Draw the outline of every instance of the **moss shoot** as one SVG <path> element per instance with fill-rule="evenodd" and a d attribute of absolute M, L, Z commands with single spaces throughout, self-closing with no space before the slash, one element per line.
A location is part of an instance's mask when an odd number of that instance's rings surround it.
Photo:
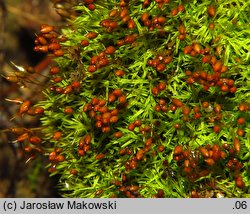
<path fill-rule="evenodd" d="M 20 101 L 20 114 L 24 116 L 28 114 L 39 115 L 41 125 L 34 130 L 26 128 L 17 136 L 17 141 L 22 143 L 28 158 L 33 158 L 38 154 L 45 155 L 49 161 L 48 169 L 51 175 L 60 175 L 58 188 L 63 197 L 127 197 L 131 198 L 138 197 L 152 198 L 171 197 L 181 198 L 192 197 L 250 197 L 250 72 L 249 59 L 250 41 L 249 18 L 249 1 L 241 0 L 207 0 L 203 1 L 159 0 L 115 0 L 105 1 L 68 1 L 60 13 L 67 21 L 67 25 L 60 29 L 55 26 L 41 25 L 41 33 L 37 36 L 35 51 L 47 53 L 54 57 L 48 76 L 48 84 L 43 88 L 44 99 L 33 105 L 26 101 Z"/>

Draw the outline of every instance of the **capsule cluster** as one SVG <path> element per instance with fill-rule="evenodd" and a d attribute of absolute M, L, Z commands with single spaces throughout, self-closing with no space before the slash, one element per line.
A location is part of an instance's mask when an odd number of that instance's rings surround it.
<path fill-rule="evenodd" d="M 172 60 L 172 56 L 169 55 L 170 53 L 168 50 L 166 55 L 161 55 L 163 54 L 156 56 L 154 59 L 150 59 L 148 62 L 148 64 L 149 66 L 154 68 L 157 72 L 161 72 L 165 71 L 166 67 L 166 65 L 170 63 Z"/>
<path fill-rule="evenodd" d="M 117 99 L 119 102 L 121 108 L 123 104 L 124 105 L 126 106 L 127 102 L 127 99 L 125 95 L 121 89 L 115 89 L 109 93 L 108 98 L 109 103 L 112 103 L 116 101 Z"/>
<path fill-rule="evenodd" d="M 184 24 L 180 24 L 182 25 L 179 25 L 178 29 L 179 33 L 179 37 L 178 35 L 179 40 L 184 40 L 186 37 L 186 30 Z"/>
<path fill-rule="evenodd" d="M 134 170 L 138 167 L 138 162 L 143 161 L 143 158 L 144 160 L 146 154 L 152 149 L 153 145 L 153 138 L 147 138 L 145 142 L 144 143 L 144 147 L 140 148 L 136 153 L 136 154 L 131 156 L 130 159 L 125 162 L 125 168 L 127 171 Z M 128 151 L 126 147 L 125 149 L 121 150 L 120 153 L 120 154 L 125 155 L 123 154 L 129 153 L 129 149 Z"/>
<path fill-rule="evenodd" d="M 26 145 L 28 146 L 24 146 L 23 150 L 26 156 L 25 159 L 26 157 L 26 163 L 35 159 L 40 155 L 45 153 L 44 149 L 40 146 L 36 145 L 38 146 L 34 146 Z"/>
<path fill-rule="evenodd" d="M 169 107 L 168 109 L 167 103 L 165 99 L 160 99 L 158 100 L 158 104 L 156 104 L 155 109 L 155 111 L 160 112 L 160 111 L 165 112 L 167 112 L 167 110 L 172 110 L 170 111 L 175 112 L 178 108 L 182 108 L 183 115 L 189 115 L 190 111 L 191 112 L 189 107 L 188 106 L 184 106 L 183 102 L 180 99 L 174 98 L 173 97 L 170 103 Z M 197 111 L 195 107 L 194 109 L 195 113 Z"/>
<path fill-rule="evenodd" d="M 151 151 L 153 146 L 153 138 L 150 137 L 146 139 L 144 143 L 144 147 L 140 148 L 134 155 L 133 151 L 127 147 L 126 148 L 122 148 L 119 152 L 120 155 L 123 156 L 127 155 L 130 156 L 129 159 L 124 162 L 125 170 L 125 171 L 121 173 L 122 181 L 116 180 L 112 181 L 112 182 L 115 186 L 119 188 L 119 194 L 121 194 L 126 197 L 131 198 L 140 198 L 141 196 L 139 192 L 139 190 L 144 187 L 142 187 L 132 184 L 128 184 L 132 182 L 128 177 L 129 172 L 135 170 L 140 167 L 141 162 L 145 162 L 147 160 L 146 155 L 147 154 Z M 163 190 L 159 190 L 156 195 L 152 196 L 158 198 L 164 197 L 164 193 Z M 131 124 L 136 124 L 137 127 L 141 127 L 141 121 L 136 120 Z M 158 147 L 159 152 L 161 152 L 164 150 L 164 146 L 160 145 Z M 144 128 L 140 129 L 144 131 Z M 152 156 L 154 152 L 152 150 L 152 152 Z"/>
<path fill-rule="evenodd" d="M 155 29 L 163 29 L 165 23 L 167 19 L 166 16 L 150 16 L 148 12 L 144 12 L 141 17 L 141 20 L 144 26 L 149 27 L 147 28 L 151 31 Z M 175 16 L 179 13 L 184 12 L 185 8 L 184 5 L 179 5 L 175 8 L 174 8 L 170 11 L 170 15 L 172 16 Z M 169 0 L 157 0 L 156 3 L 157 3 L 159 8 L 162 9 L 165 4 L 169 3 Z M 147 7 L 149 6 L 151 2 L 146 0 L 145 0 L 143 4 L 143 7 Z"/>
<path fill-rule="evenodd" d="M 89 32 L 85 35 L 86 39 L 83 39 L 80 43 L 82 47 L 86 47 L 89 46 L 90 42 L 90 40 L 96 39 L 95 38 L 99 35 L 97 34 L 99 33 L 93 31 Z"/>
<path fill-rule="evenodd" d="M 159 98 L 158 103 L 155 107 L 155 111 L 160 112 L 160 111 L 165 112 L 168 110 L 166 103 L 167 102 L 163 99 L 160 99 Z"/>
<path fill-rule="evenodd" d="M 118 29 L 118 25 L 117 21 L 113 21 L 109 19 L 105 19 L 101 21 L 100 25 L 105 28 L 105 29 L 107 32 L 111 32 L 115 30 L 117 27 Z"/>
<path fill-rule="evenodd" d="M 210 102 L 204 101 L 199 105 L 194 106 L 190 106 L 185 104 L 179 99 L 173 98 L 169 105 L 165 99 L 159 99 L 157 103 L 154 108 L 156 112 L 160 112 L 167 113 L 168 111 L 172 111 L 172 113 L 176 113 L 176 111 L 180 107 L 182 115 L 182 120 L 181 124 L 178 122 L 174 124 L 174 129 L 180 129 L 183 125 L 185 128 L 187 122 L 191 122 L 196 121 L 202 118 L 205 123 L 210 126 L 214 133 L 219 134 L 223 128 L 228 126 L 224 121 L 226 113 L 223 110 L 223 105 L 215 102 Z M 244 115 L 238 117 L 235 121 L 233 125 L 231 123 L 231 128 L 235 130 L 235 134 L 242 138 L 245 134 L 245 130 L 246 121 L 250 118 L 244 114 Z M 239 107 L 244 112 L 248 111 L 247 105 L 241 104 Z M 177 114 L 179 114 L 178 110 Z"/>
<path fill-rule="evenodd" d="M 106 66 L 109 65 L 109 59 L 106 54 L 106 53 L 103 52 L 96 56 L 93 56 L 91 59 L 90 64 L 88 68 L 88 72 L 92 73 L 96 71 L 96 70 Z"/>
<path fill-rule="evenodd" d="M 210 49 L 211 48 L 207 47 L 203 50 L 200 45 L 198 43 L 194 43 L 190 46 L 186 46 L 184 49 L 184 53 L 189 55 L 193 57 L 195 57 L 198 55 L 203 55 L 203 56 L 201 60 L 203 64 L 205 64 L 209 63 L 212 67 L 213 72 L 208 72 L 204 70 L 202 71 L 196 71 L 192 72 L 188 70 L 187 72 L 186 70 L 186 75 L 188 76 L 187 80 L 186 80 L 188 84 L 192 85 L 196 82 L 202 85 L 205 91 L 208 91 L 210 87 L 215 87 L 215 86 L 219 87 L 222 92 L 227 92 L 234 93 L 238 90 L 234 83 L 234 80 L 229 78 L 222 77 L 220 76 L 228 71 L 228 67 L 224 65 L 223 64 L 221 60 L 217 60 L 216 56 L 212 54 L 210 54 Z"/>
<path fill-rule="evenodd" d="M 15 144 L 17 143 L 21 147 L 23 148 L 21 153 L 20 151 L 20 156 L 26 156 L 24 157 L 28 160 L 25 162 L 28 162 L 35 159 L 39 154 L 43 154 L 44 153 L 44 149 L 43 149 L 41 144 L 43 141 L 41 137 L 40 129 L 38 128 L 13 127 L 15 128 L 12 128 L 8 129 L 9 132 L 15 135 L 15 140 L 11 142 Z M 17 99 L 6 99 L 7 101 L 20 105 L 17 115 L 17 116 L 21 116 L 21 118 L 28 115 L 31 116 L 41 116 L 44 112 L 44 108 L 40 106 L 32 106 L 32 104 L 30 100 L 24 100 L 20 98 L 15 98 Z"/>
<path fill-rule="evenodd" d="M 203 146 L 199 147 L 199 149 L 192 151 L 188 149 L 184 149 L 182 145 L 175 146 L 173 153 L 174 153 L 174 159 L 182 169 L 185 174 L 189 180 L 193 182 L 199 178 L 208 176 L 210 174 L 214 174 L 218 173 L 226 167 L 228 168 L 229 172 L 232 172 L 235 177 L 236 186 L 240 188 L 244 188 L 245 184 L 240 173 L 241 168 L 242 170 L 243 164 L 238 160 L 237 155 L 240 149 L 240 143 L 237 138 L 234 138 L 234 143 L 233 148 L 226 143 L 221 146 L 217 144 L 212 146 L 208 143 L 205 147 Z"/>
<path fill-rule="evenodd" d="M 165 90 L 166 88 L 166 83 L 164 82 L 159 82 L 157 86 L 153 86 L 151 90 L 153 95 L 157 96 L 160 92 Z"/>
<path fill-rule="evenodd" d="M 138 34 L 134 33 L 127 35 L 124 37 L 120 39 L 116 42 L 116 45 L 120 47 L 120 46 L 132 44 L 135 42 L 138 36 Z"/>
<path fill-rule="evenodd" d="M 138 120 L 134 121 L 135 122 L 129 124 L 128 126 L 128 130 L 132 131 L 137 127 L 141 127 L 142 124 L 141 120 Z"/>
<path fill-rule="evenodd" d="M 144 12 L 141 16 L 141 20 L 143 25 L 147 27 L 148 27 L 149 30 L 158 29 L 162 29 L 164 24 L 165 24 L 166 20 L 166 17 L 162 16 L 159 16 L 151 17 L 148 12 Z"/>
<path fill-rule="evenodd" d="M 59 148 L 54 148 L 54 150 L 53 151 L 49 153 L 49 157 L 48 157 L 51 164 L 52 165 L 48 168 L 48 172 L 52 173 L 56 171 L 57 170 L 56 168 L 59 163 L 65 161 L 65 158 L 63 154 L 62 156 L 63 149 L 58 147 Z"/>
<path fill-rule="evenodd" d="M 21 145 L 22 145 L 24 154 L 25 155 L 27 160 L 26 162 L 28 162 L 35 159 L 39 154 L 43 154 L 44 152 L 44 150 L 41 144 L 43 140 L 42 139 L 38 134 L 36 131 L 31 128 L 30 129 L 21 127 L 17 127 L 13 128 L 10 128 L 10 130 L 8 130 L 16 136 L 16 140 L 15 140 L 11 143 L 17 143 Z"/>
<path fill-rule="evenodd" d="M 64 52 L 61 47 L 60 42 L 64 42 L 66 39 L 65 37 L 61 36 L 60 37 L 56 31 L 55 32 L 54 26 L 43 24 L 45 25 L 41 25 L 40 32 L 42 34 L 35 39 L 35 44 L 34 51 L 44 53 L 51 53 L 55 56 L 57 57 L 65 55 L 64 54 Z"/>
<path fill-rule="evenodd" d="M 87 135 L 79 140 L 78 149 L 78 154 L 79 156 L 83 156 L 90 148 L 91 140 L 92 140 L 92 136 L 89 134 L 87 134 Z"/>
<path fill-rule="evenodd" d="M 123 6 L 120 6 L 120 10 L 118 9 L 112 9 L 109 13 L 109 18 L 107 19 L 102 20 L 100 24 L 103 27 L 105 27 L 105 31 L 107 32 L 111 32 L 115 30 L 121 25 L 122 25 L 126 24 L 129 30 L 135 28 L 136 25 L 133 19 L 131 19 L 131 17 L 129 13 L 128 8 Z"/>
<path fill-rule="evenodd" d="M 7 101 L 12 102 L 13 102 L 20 105 L 18 113 L 21 117 L 22 116 L 25 114 L 32 116 L 40 115 L 44 113 L 44 108 L 40 106 L 32 106 L 32 104 L 30 100 L 25 100 L 17 98 L 15 99 L 6 99 Z"/>
<path fill-rule="evenodd" d="M 81 82 L 77 79 L 72 79 L 72 81 L 67 85 L 63 87 L 59 84 L 63 79 L 64 78 L 59 75 L 61 73 L 60 70 L 61 69 L 57 66 L 52 66 L 50 69 L 49 73 L 52 75 L 51 79 L 54 84 L 49 87 L 50 91 L 52 91 L 58 94 L 65 94 L 78 93 L 79 91 L 80 85 L 81 87 Z"/>
<path fill-rule="evenodd" d="M 126 173 L 122 173 L 121 180 L 112 180 L 111 182 L 118 190 L 118 195 L 114 195 L 113 197 L 120 197 L 124 196 L 128 198 L 140 198 L 141 196 L 139 192 L 140 188 L 138 185 L 134 184 L 130 184 L 131 182 Z"/>
<path fill-rule="evenodd" d="M 220 20 L 215 19 L 218 15 L 214 6 L 187 1 L 182 4 L 167 0 L 121 1 L 92 1 L 55 0 L 53 2 L 58 13 L 67 18 L 79 17 L 65 30 L 67 41 L 51 25 L 41 25 L 40 35 L 36 37 L 36 51 L 51 54 L 59 58 L 51 66 L 49 71 L 50 85 L 45 93 L 45 100 L 41 103 L 44 107 L 32 106 L 30 101 L 15 100 L 20 105 L 19 114 L 39 115 L 46 112 L 41 120 L 45 135 L 43 139 L 38 133 L 25 129 L 17 134 L 17 142 L 24 146 L 30 160 L 38 153 L 46 153 L 49 157 L 50 165 L 49 172 L 61 174 L 60 182 L 70 183 L 67 190 L 68 196 L 85 197 L 152 197 L 156 198 L 167 197 L 171 194 L 175 197 L 184 196 L 199 197 L 211 195 L 202 193 L 202 189 L 209 192 L 216 191 L 226 182 L 237 187 L 236 195 L 247 188 L 247 161 L 242 160 L 248 155 L 247 146 L 249 123 L 249 102 L 240 93 L 246 89 L 241 80 L 249 78 L 243 72 L 244 63 L 236 63 L 231 54 L 244 58 L 243 49 L 233 52 L 237 48 L 233 40 L 230 45 L 226 32 L 222 29 L 213 30 L 212 23 L 224 23 L 233 28 L 240 28 L 241 22 L 233 26 L 226 22 L 227 17 Z M 228 12 L 234 6 L 223 3 Z M 69 6 L 78 5 L 77 12 Z M 199 7 L 198 14 L 193 14 Z M 50 150 L 47 145 L 55 148 Z M 234 14 L 233 9 L 229 14 Z M 79 107 L 84 111 L 78 111 Z"/>
<path fill-rule="evenodd" d="M 182 5 L 179 5 L 171 10 L 171 16 L 175 16 L 179 14 L 180 13 L 184 12 L 185 10 L 185 9 L 184 5 L 180 4 Z"/>
<path fill-rule="evenodd" d="M 114 108 L 110 109 L 106 104 L 106 102 L 104 99 L 100 99 L 96 97 L 92 99 L 90 103 L 87 103 L 84 107 L 83 111 L 87 113 L 88 113 L 89 117 L 95 121 L 95 127 L 102 130 L 102 132 L 106 133 L 110 132 L 111 125 L 117 123 L 119 120 L 119 110 L 118 108 Z M 118 97 L 120 104 L 124 104 L 126 102 L 126 98 L 122 93 L 121 91 L 117 89 L 112 92 L 109 97 L 109 101 L 110 103 L 114 102 Z M 111 98 L 111 94 L 112 96 L 113 94 L 112 99 Z"/>

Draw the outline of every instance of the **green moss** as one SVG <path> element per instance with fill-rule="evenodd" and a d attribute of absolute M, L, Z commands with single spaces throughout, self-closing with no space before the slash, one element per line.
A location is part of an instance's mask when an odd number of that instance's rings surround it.
<path fill-rule="evenodd" d="M 52 160 L 50 167 L 56 167 L 56 171 L 51 174 L 60 174 L 60 183 L 58 187 L 63 196 L 70 197 L 181 197 L 220 197 L 249 197 L 249 160 L 250 155 L 249 90 L 249 52 L 250 46 L 248 9 L 250 3 L 242 0 L 234 1 L 183 1 L 184 11 L 171 16 L 171 11 L 179 6 L 182 1 L 171 1 L 160 9 L 154 0 L 148 7 L 143 7 L 143 1 L 129 1 L 127 8 L 130 20 L 134 20 L 135 27 L 130 29 L 127 22 L 123 22 L 119 14 L 122 9 L 117 1 L 96 1 L 94 11 L 79 3 L 75 8 L 80 15 L 61 31 L 68 40 L 61 44 L 65 54 L 55 60 L 60 70 L 59 74 L 64 80 L 58 83 L 50 82 L 55 87 L 65 88 L 76 81 L 81 82 L 80 86 L 65 94 L 49 90 L 44 90 L 45 98 L 38 104 L 46 108 L 41 120 L 44 130 L 44 141 L 50 142 L 50 149 L 46 143 L 45 149 L 51 153 L 56 148 L 62 148 L 62 152 L 56 154 L 65 157 L 64 161 Z M 113 55 L 105 54 L 97 60 L 97 64 L 92 63 L 97 67 L 108 59 L 107 65 L 101 66 L 92 73 L 88 71 L 91 59 L 103 52 L 110 44 L 117 49 Z M 114 109 L 119 109 L 118 122 L 104 121 L 103 113 Z M 110 102 L 110 95 L 116 89 L 120 89 L 127 100 L 121 103 L 118 96 L 115 101 Z M 86 34 L 93 31 L 99 33 L 96 38 L 88 39 L 89 45 L 85 47 L 81 46 L 81 41 L 86 39 Z M 92 103 L 94 97 L 106 101 L 106 110 Z M 156 111 L 155 107 L 161 99 L 165 101 L 167 110 Z M 138 119 L 143 124 L 130 131 L 127 127 Z M 214 17 L 209 17 L 207 9 L 210 4 L 217 10 Z M 158 87 L 159 82 L 166 83 L 166 88 L 155 93 L 151 88 Z M 149 13 L 149 28 L 141 19 L 142 13 Z M 53 133 L 58 130 L 62 132 L 62 137 L 58 140 L 53 140 Z M 105 27 L 105 18 L 117 25 L 117 28 Z M 185 29 L 184 39 L 180 39 L 179 25 L 184 25 Z M 206 55 L 216 61 L 205 63 L 201 62 Z M 236 131 L 240 126 L 245 132 L 243 136 L 237 136 Z M 242 125 L 237 124 L 238 117 L 244 117 L 246 122 Z M 63 111 L 69 105 L 73 110 L 73 114 L 68 114 Z M 110 18 L 109 14 L 114 8 L 118 11 L 116 16 Z M 190 114 L 184 115 L 183 106 L 190 108 Z M 153 67 L 154 62 L 163 64 L 166 68 Z M 201 147 L 211 151 L 209 155 L 200 152 Z M 114 74 L 119 69 L 125 73 L 122 77 Z M 240 152 L 234 142 L 236 137 L 240 142 Z M 238 106 L 243 103 L 247 107 L 241 112 Z M 210 105 L 207 109 L 201 105 L 206 100 Z M 88 135 L 92 137 L 90 145 L 85 142 Z M 202 70 L 212 78 L 201 77 Z M 122 131 L 122 135 L 119 139 L 113 134 Z M 217 125 L 221 128 L 217 134 L 213 129 Z M 171 57 L 170 62 L 164 64 L 165 57 Z M 79 155 L 79 150 L 86 148 L 84 155 Z M 185 53 L 186 46 L 191 46 L 191 51 Z M 181 146 L 183 152 L 176 151 L 176 146 Z M 155 17 L 165 17 L 162 23 Z M 214 23 L 214 29 L 209 28 L 209 23 Z M 164 195 L 159 194 L 158 190 L 163 190 Z M 234 166 L 228 167 L 229 163 L 234 162 Z M 72 169 L 77 170 L 78 174 L 71 172 Z M 174 103 L 173 98 L 182 103 Z M 124 46 L 118 44 L 125 40 Z M 195 108 L 199 106 L 200 110 L 195 112 Z M 219 103 L 221 110 L 216 109 Z M 187 76 L 187 70 L 192 72 Z M 193 83 L 188 82 L 192 77 Z M 105 157 L 99 158 L 101 153 Z M 147 140 L 152 140 L 151 145 Z M 210 49 L 206 53 L 206 47 Z M 229 88 L 223 89 L 223 85 Z"/>

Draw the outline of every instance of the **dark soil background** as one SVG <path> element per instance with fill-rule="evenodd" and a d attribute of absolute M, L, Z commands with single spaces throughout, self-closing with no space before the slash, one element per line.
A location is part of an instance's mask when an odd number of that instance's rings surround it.
<path fill-rule="evenodd" d="M 26 163 L 26 158 L 21 149 L 20 145 L 11 143 L 16 138 L 8 129 L 12 127 L 34 127 L 39 125 L 37 118 L 31 117 L 21 117 L 15 116 L 19 106 L 5 100 L 5 98 L 13 99 L 20 97 L 26 99 L 32 99 L 33 102 L 40 96 L 41 86 L 34 85 L 24 88 L 22 88 L 15 83 L 8 82 L 4 77 L 15 71 L 15 67 L 10 63 L 13 62 L 17 65 L 28 66 L 36 66 L 40 64 L 45 64 L 42 73 L 46 74 L 49 67 L 48 59 L 45 55 L 38 54 L 33 51 L 35 34 L 39 32 L 40 25 L 45 23 L 54 25 L 58 25 L 62 21 L 59 15 L 54 11 L 52 3 L 48 0 L 0 0 L 0 197 L 59 197 L 56 188 L 56 178 L 50 178 L 45 167 L 47 164 L 46 159 L 39 158 L 33 161 Z"/>

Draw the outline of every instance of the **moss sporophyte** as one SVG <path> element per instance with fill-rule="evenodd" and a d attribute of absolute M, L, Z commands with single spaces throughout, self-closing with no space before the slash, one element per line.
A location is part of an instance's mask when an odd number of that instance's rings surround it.
<path fill-rule="evenodd" d="M 26 128 L 10 128 L 9 130 L 17 135 L 17 142 L 21 143 L 29 161 L 39 154 L 48 157 L 49 162 L 48 169 L 51 175 L 60 175 L 58 189 L 64 197 L 147 197 L 250 197 L 250 185 L 250 71 L 249 60 L 250 40 L 249 17 L 249 1 L 242 0 L 192 1 L 171 0 L 69 1 L 54 1 L 56 9 L 61 3 L 61 14 L 68 22 L 63 29 L 48 25 L 42 25 L 40 35 L 37 36 L 35 51 L 45 52 L 54 57 L 48 76 L 50 80 L 43 90 L 44 98 L 36 104 L 22 99 L 17 102 L 20 106 L 19 115 L 38 115 L 40 119 L 40 126 L 34 129 Z M 64 8 L 64 2 L 72 7 Z M 25 79 L 18 78 L 25 83 Z"/>

